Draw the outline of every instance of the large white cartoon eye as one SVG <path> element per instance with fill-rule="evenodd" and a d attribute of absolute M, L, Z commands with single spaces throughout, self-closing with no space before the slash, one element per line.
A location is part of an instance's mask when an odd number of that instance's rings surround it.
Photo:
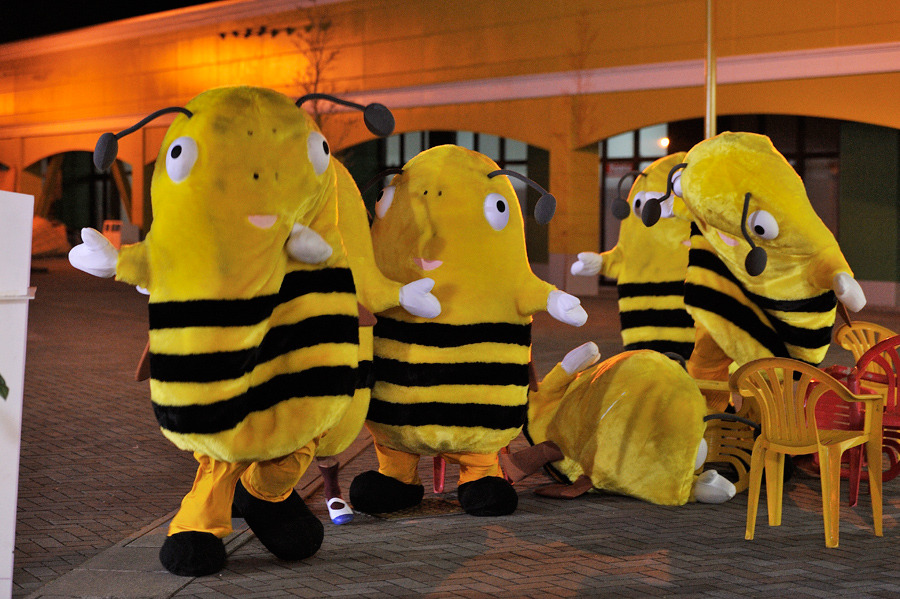
<path fill-rule="evenodd" d="M 643 210 L 649 200 L 657 200 L 665 196 L 662 193 L 641 191 L 636 193 L 632 203 L 633 211 L 638 218 L 641 218 Z M 660 218 L 671 218 L 673 214 L 674 199 L 670 197 L 659 204 L 660 208 Z"/>
<path fill-rule="evenodd" d="M 681 179 L 683 171 L 679 169 L 675 174 L 672 179 L 673 183 L 672 189 L 674 194 L 678 197 L 683 198 L 682 191 Z"/>
<path fill-rule="evenodd" d="M 383 218 L 391 206 L 396 188 L 393 186 L 387 186 L 382 191 L 380 196 L 375 204 L 375 211 L 376 215 L 379 219 Z"/>
<path fill-rule="evenodd" d="M 176 139 L 171 143 L 167 151 L 166 160 L 166 170 L 169 177 L 174 183 L 180 183 L 189 175 L 198 157 L 198 150 L 197 145 L 194 139 L 190 137 L 184 136 Z"/>
<path fill-rule="evenodd" d="M 760 210 L 750 214 L 748 218 L 748 227 L 754 234 L 763 239 L 770 240 L 775 239 L 779 233 L 779 229 L 778 224 L 774 217 L 768 211 Z"/>
<path fill-rule="evenodd" d="M 510 211 L 509 205 L 505 197 L 498 193 L 489 193 L 486 197 L 484 203 L 484 213 L 487 221 L 494 230 L 499 231 L 503 229 L 509 221 Z"/>
<path fill-rule="evenodd" d="M 310 133 L 307 142 L 308 156 L 316 174 L 321 175 L 327 168 L 330 162 L 331 155 L 329 145 L 326 139 L 321 133 L 315 131 Z"/>
<path fill-rule="evenodd" d="M 636 216 L 640 219 L 644 207 L 648 198 L 647 192 L 642 191 L 636 193 L 633 199 L 632 204 L 632 208 Z M 658 194 L 654 197 L 660 197 Z"/>

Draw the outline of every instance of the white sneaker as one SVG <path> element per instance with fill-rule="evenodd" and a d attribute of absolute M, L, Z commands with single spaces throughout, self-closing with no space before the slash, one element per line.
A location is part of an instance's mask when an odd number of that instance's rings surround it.
<path fill-rule="evenodd" d="M 340 497 L 336 497 L 326 500 L 330 518 L 335 525 L 340 525 L 348 523 L 352 521 L 354 517 L 354 513 L 351 507 Z"/>

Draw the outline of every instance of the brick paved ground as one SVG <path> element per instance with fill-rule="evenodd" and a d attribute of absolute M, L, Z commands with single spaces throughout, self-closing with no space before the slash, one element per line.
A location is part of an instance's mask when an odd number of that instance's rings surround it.
<path fill-rule="evenodd" d="M 468 517 L 455 507 L 455 471 L 448 467 L 447 492 L 418 512 L 387 520 L 359 514 L 352 524 L 339 527 L 329 524 L 315 476 L 307 476 L 300 486 L 311 507 L 326 523 L 326 539 L 318 555 L 298 565 L 275 561 L 249 532 L 239 530 L 229 544 L 229 565 L 220 575 L 190 580 L 166 575 L 154 558 L 166 521 L 191 485 L 194 461 L 163 438 L 154 423 L 145 385 L 131 379 L 146 338 L 146 300 L 129 287 L 78 273 L 59 260 L 36 264 L 49 270 L 32 275 L 38 297 L 31 303 L 13 597 L 66 597 L 87 596 L 204 598 L 221 597 L 527 597 L 645 596 L 894 597 L 900 592 L 898 536 L 900 521 L 900 481 L 885 484 L 885 538 L 873 536 L 870 509 L 865 491 L 857 508 L 842 506 L 840 549 L 825 550 L 818 480 L 798 474 L 786 486 L 783 527 L 769 529 L 761 506 L 755 541 L 744 541 L 745 494 L 724 505 L 655 506 L 628 498 L 597 494 L 570 501 L 556 501 L 535 496 L 533 488 L 550 481 L 541 473 L 519 483 L 520 507 L 512 516 L 488 519 Z M 570 347 L 595 339 L 606 356 L 621 349 L 613 293 L 584 301 L 591 317 L 587 327 L 575 331 L 539 314 L 533 339 L 538 370 L 543 375 Z M 171 583 L 165 593 L 154 591 L 117 564 L 124 544 L 145 547 L 138 566 Z M 345 455 L 341 479 L 346 489 L 355 475 L 376 465 L 365 435 Z M 89 593 L 68 583 L 79 577 L 117 579 L 122 593 Z M 859 316 L 900 329 L 900 317 L 892 313 L 868 311 Z M 422 460 L 422 479 L 430 489 L 430 461 Z M 841 351 L 830 353 L 827 362 L 849 363 Z M 526 445 L 520 436 L 513 448 Z"/>

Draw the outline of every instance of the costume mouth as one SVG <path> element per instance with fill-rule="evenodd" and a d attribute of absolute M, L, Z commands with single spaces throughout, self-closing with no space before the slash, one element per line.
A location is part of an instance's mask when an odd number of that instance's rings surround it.
<path fill-rule="evenodd" d="M 722 241 L 727 245 L 731 247 L 735 247 L 739 244 L 738 240 L 726 235 L 721 232 L 717 232 Z"/>
<path fill-rule="evenodd" d="M 414 258 L 413 260 L 416 265 L 424 271 L 430 271 L 439 267 L 444 263 L 440 260 L 429 260 L 422 258 Z"/>
<path fill-rule="evenodd" d="M 277 215 L 251 215 L 247 217 L 250 223 L 261 229 L 269 229 L 275 224 L 278 218 Z"/>

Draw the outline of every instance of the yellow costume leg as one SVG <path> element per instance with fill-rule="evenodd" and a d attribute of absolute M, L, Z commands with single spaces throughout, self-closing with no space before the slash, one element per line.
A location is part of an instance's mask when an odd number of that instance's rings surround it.
<path fill-rule="evenodd" d="M 232 532 L 231 521 L 231 511 L 235 485 L 241 475 L 248 468 L 249 463 L 236 463 L 222 462 L 196 452 L 194 456 L 199 464 L 192 490 L 183 499 L 180 509 L 170 524 L 168 532 L 169 536 L 182 532 L 194 531 L 211 533 L 217 537 L 223 538 Z"/>
<path fill-rule="evenodd" d="M 285 501 L 312 461 L 318 442 L 317 438 L 291 454 L 278 458 L 261 462 L 252 463 L 246 470 L 240 478 L 242 484 L 249 493 L 259 499 L 271 502 Z"/>
<path fill-rule="evenodd" d="M 451 453 L 441 454 L 447 462 L 460 465 L 460 472 L 459 483 L 460 485 L 489 476 L 500 477 L 504 477 L 499 462 L 499 454 Z"/>
<path fill-rule="evenodd" d="M 398 480 L 406 484 L 415 485 L 421 485 L 418 470 L 419 455 L 399 451 L 374 443 L 379 465 L 379 473 Z"/>
<path fill-rule="evenodd" d="M 695 346 L 690 358 L 687 363 L 687 371 L 693 378 L 701 380 L 727 381 L 729 377 L 729 369 L 732 359 L 726 355 L 709 333 L 702 325 L 697 324 Z M 730 393 L 726 391 L 717 391 L 705 390 L 701 389 L 711 413 L 723 413 L 730 402 Z"/>

